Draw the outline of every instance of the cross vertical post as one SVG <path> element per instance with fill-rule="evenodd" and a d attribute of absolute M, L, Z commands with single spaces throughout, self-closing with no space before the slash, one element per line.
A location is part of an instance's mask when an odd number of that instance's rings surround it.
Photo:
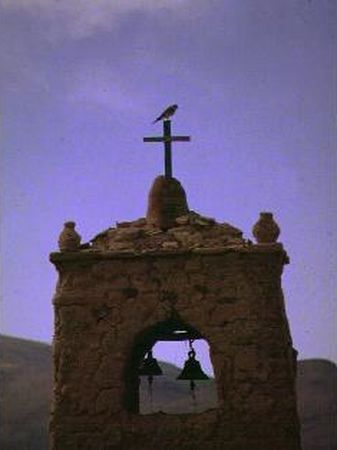
<path fill-rule="evenodd" d="M 172 165 L 171 136 L 171 121 L 167 120 L 164 120 L 163 123 L 164 147 L 165 145 L 165 177 L 168 178 L 172 178 Z"/>
<path fill-rule="evenodd" d="M 159 137 L 144 137 L 143 142 L 164 142 L 164 162 L 165 178 L 172 178 L 173 176 L 172 171 L 173 173 L 172 166 L 172 141 L 188 142 L 191 140 L 190 136 L 171 136 L 171 120 L 163 120 L 163 136 Z"/>

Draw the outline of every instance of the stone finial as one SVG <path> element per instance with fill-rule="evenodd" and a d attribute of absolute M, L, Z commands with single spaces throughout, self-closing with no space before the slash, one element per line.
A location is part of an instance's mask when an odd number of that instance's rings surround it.
<path fill-rule="evenodd" d="M 148 225 L 150 225 L 165 230 L 171 228 L 174 224 L 175 219 L 188 213 L 188 206 L 185 192 L 180 182 L 174 178 L 169 178 L 161 175 L 161 176 L 156 177 L 150 190 L 147 214 L 146 218 Z"/>
<path fill-rule="evenodd" d="M 259 219 L 253 227 L 252 231 L 255 238 L 258 243 L 275 243 L 280 233 L 280 229 L 278 225 L 274 220 L 272 212 L 261 212 Z"/>
<path fill-rule="evenodd" d="M 64 223 L 64 228 L 59 237 L 58 242 L 60 251 L 64 252 L 69 251 L 75 251 L 80 247 L 81 237 L 76 231 L 75 228 L 75 222 L 69 221 Z"/>

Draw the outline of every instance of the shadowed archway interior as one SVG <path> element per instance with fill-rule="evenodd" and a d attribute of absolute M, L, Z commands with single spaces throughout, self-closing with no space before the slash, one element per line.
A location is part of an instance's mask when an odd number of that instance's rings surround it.
<path fill-rule="evenodd" d="M 182 321 L 177 316 L 169 320 L 161 322 L 145 330 L 137 336 L 124 373 L 125 386 L 124 395 L 124 404 L 127 411 L 137 414 L 153 413 L 158 411 L 172 413 L 184 412 L 183 410 L 175 411 L 174 407 L 155 409 L 149 408 L 141 404 L 140 398 L 144 398 L 144 393 L 146 382 L 144 378 L 143 385 L 143 395 L 140 396 L 140 387 L 141 381 L 139 375 L 139 367 L 146 354 L 160 341 L 165 341 L 174 343 L 202 340 L 207 342 L 201 334 L 196 329 Z M 211 405 L 216 406 L 216 397 L 214 383 L 212 379 L 211 384 Z M 169 368 L 171 379 L 167 381 L 172 389 L 172 379 L 176 375 L 172 373 L 172 368 Z M 187 390 L 186 381 L 176 381 L 182 386 Z M 194 412 L 187 408 L 185 412 Z M 161 389 L 167 383 L 161 384 Z M 180 406 L 184 409 L 184 403 Z M 196 413 L 198 409 L 194 407 Z"/>

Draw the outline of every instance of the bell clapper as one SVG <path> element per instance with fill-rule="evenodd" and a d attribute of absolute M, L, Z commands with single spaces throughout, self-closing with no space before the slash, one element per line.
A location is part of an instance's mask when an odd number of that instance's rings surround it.
<path fill-rule="evenodd" d="M 153 381 L 153 377 L 154 376 L 150 375 L 148 377 L 148 390 L 149 396 L 150 408 L 151 414 L 153 411 Z"/>
<path fill-rule="evenodd" d="M 196 391 L 195 393 L 196 386 L 195 382 L 192 378 L 190 381 L 190 390 L 192 401 L 193 411 L 195 414 L 197 405 L 196 396 Z M 188 352 L 188 356 L 190 360 L 195 360 L 196 353 L 193 347 L 193 341 L 191 338 L 189 341 L 189 345 L 190 351 Z"/>
<path fill-rule="evenodd" d="M 195 414 L 197 406 L 196 394 L 195 390 L 196 386 L 194 380 L 190 380 L 190 390 L 192 399 L 193 411 Z"/>
<path fill-rule="evenodd" d="M 162 375 L 162 371 L 157 361 L 153 356 L 152 350 L 147 352 L 147 356 L 143 360 L 140 365 L 138 372 L 139 376 L 147 376 L 148 384 L 148 392 L 149 398 L 150 408 L 151 414 L 153 411 L 153 389 L 152 385 L 153 385 L 154 376 L 158 376 Z"/>

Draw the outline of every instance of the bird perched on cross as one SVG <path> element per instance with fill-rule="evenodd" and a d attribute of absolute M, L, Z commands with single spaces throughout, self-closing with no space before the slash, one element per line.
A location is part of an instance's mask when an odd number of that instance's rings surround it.
<path fill-rule="evenodd" d="M 153 121 L 153 124 L 159 121 L 164 120 L 168 120 L 176 111 L 178 107 L 178 105 L 177 104 L 173 104 L 164 110 L 164 111 L 161 115 L 157 117 L 155 121 Z"/>

